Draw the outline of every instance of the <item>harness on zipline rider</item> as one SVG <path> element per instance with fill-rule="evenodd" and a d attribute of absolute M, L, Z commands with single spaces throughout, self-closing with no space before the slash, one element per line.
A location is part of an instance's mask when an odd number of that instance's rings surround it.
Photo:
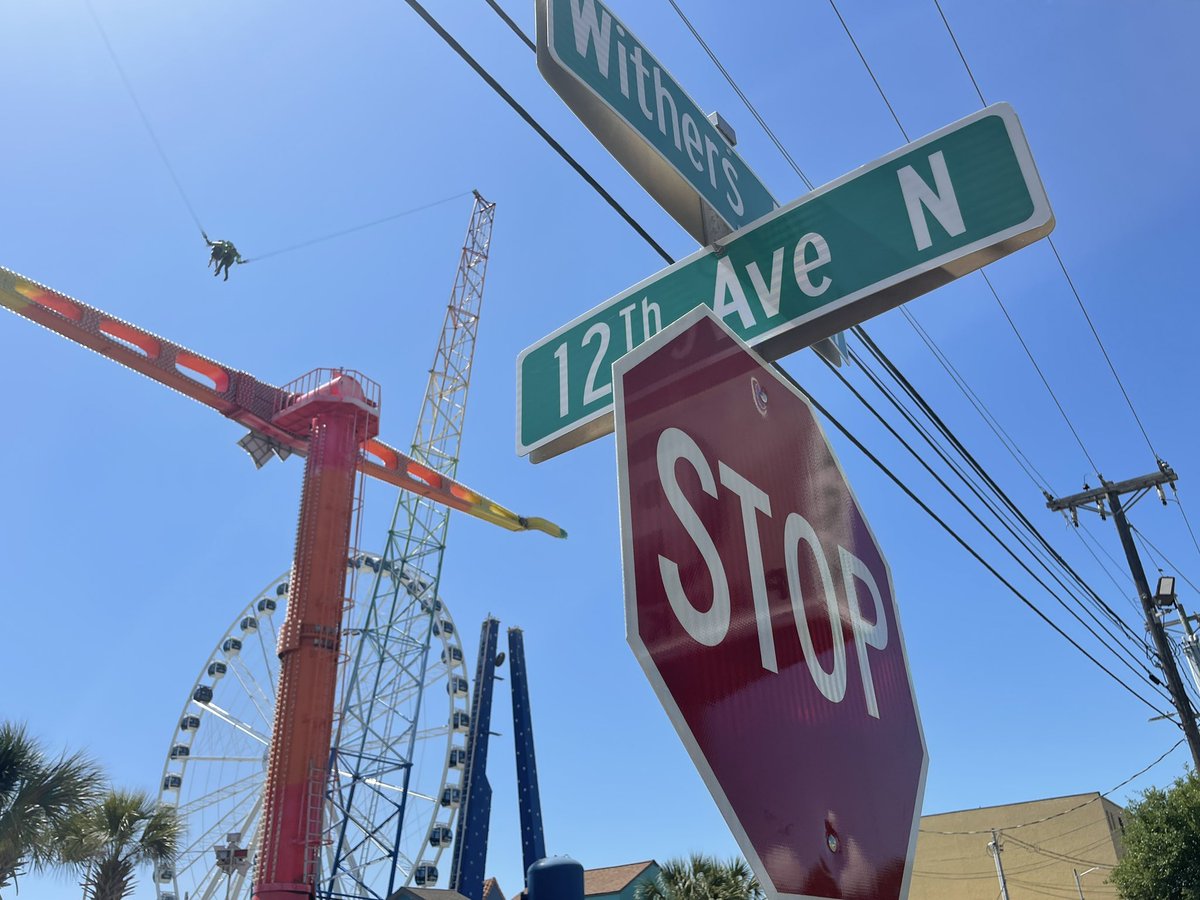
<path fill-rule="evenodd" d="M 202 236 L 211 250 L 209 265 L 214 267 L 214 277 L 219 276 L 224 271 L 224 281 L 228 280 L 230 267 L 235 264 L 243 264 L 248 261 L 243 259 L 236 247 L 231 241 L 225 240 L 212 241 L 202 229 Z"/>

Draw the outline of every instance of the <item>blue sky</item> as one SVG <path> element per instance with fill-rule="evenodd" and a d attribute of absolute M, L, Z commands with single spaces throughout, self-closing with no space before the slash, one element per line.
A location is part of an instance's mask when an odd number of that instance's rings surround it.
<path fill-rule="evenodd" d="M 488 611 L 526 631 L 548 847 L 593 867 L 702 850 L 730 854 L 735 845 L 624 641 L 613 438 L 609 437 L 536 467 L 513 454 L 514 360 L 522 348 L 663 266 L 660 259 L 402 3 L 94 2 L 200 221 L 249 257 L 476 188 L 498 205 L 460 477 L 506 504 L 560 521 L 572 534 L 564 543 L 454 519 L 442 587 L 473 657 L 477 624 Z M 241 431 L 215 414 L 10 315 L 0 321 L 7 426 L 0 447 L 0 595 L 5 623 L 0 716 L 24 721 L 52 747 L 86 747 L 122 785 L 156 788 L 178 711 L 216 640 L 252 594 L 289 565 L 301 468 L 297 460 L 256 472 L 235 444 Z M 0 264 L 278 385 L 318 366 L 354 366 L 383 384 L 383 437 L 405 445 L 414 426 L 471 203 L 465 198 L 353 236 L 239 268 L 222 284 L 205 270 L 207 251 L 141 124 L 81 1 L 0 6 L 0 85 L 10 135 L 0 152 L 6 213 L 0 221 Z M 1180 494 L 1199 524 L 1194 297 L 1190 275 L 1197 200 L 1194 42 L 1200 7 L 1184 1 L 945 2 L 943 6 L 988 100 L 1009 100 L 1020 116 L 1059 223 L 1053 237 L 1157 448 L 1181 475 Z M 837 434 L 832 440 L 891 564 L 931 760 L 924 810 L 935 812 L 1110 788 L 1155 759 L 1179 738 L 1015 600 Z M 827 2 L 684 3 L 685 9 L 814 183 L 825 183 L 905 143 Z M 1155 464 L 1044 241 L 987 270 L 1104 476 L 1116 479 L 1151 471 Z M 972 275 L 908 305 L 1059 494 L 1094 476 L 980 278 Z M 842 13 L 913 138 L 974 112 L 979 102 L 931 0 L 879 4 L 843 0 Z M 532 56 L 482 2 L 431 0 L 429 8 L 677 258 L 696 246 L 625 174 L 540 79 Z M 868 324 L 872 335 L 1067 558 L 1138 628 L 1127 580 L 1118 589 L 1017 467 L 895 311 Z M 785 203 L 805 190 L 664 1 L 617 4 L 617 12 L 703 108 L 717 109 L 737 127 L 740 153 Z M 1053 605 L 931 483 L 808 352 L 784 365 L 1049 612 Z M 512 757 L 505 738 L 492 741 L 495 802 L 489 868 L 512 893 L 521 874 Z M 1177 510 L 1146 501 L 1132 519 L 1194 581 L 1200 561 Z M 372 485 L 363 532 L 382 540 L 394 495 Z M 1188 757 L 1182 749 L 1112 799 L 1180 773 Z M 59 897 L 62 880 L 25 878 L 21 898 Z M 1109 553 L 1121 552 L 1109 522 L 1087 524 Z M 532 4 L 502 4 L 531 33 Z"/>

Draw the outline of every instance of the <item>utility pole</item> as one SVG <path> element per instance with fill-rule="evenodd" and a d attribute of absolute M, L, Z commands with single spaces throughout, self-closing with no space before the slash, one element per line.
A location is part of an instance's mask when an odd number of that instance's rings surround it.
<path fill-rule="evenodd" d="M 996 830 L 992 829 L 992 834 L 993 840 L 987 845 L 989 853 L 994 857 L 997 874 L 999 880 L 1001 892 L 1001 900 L 1009 900 L 1009 896 L 1001 859 L 1002 848 L 1000 844 Z"/>
<path fill-rule="evenodd" d="M 1107 515 L 1104 505 L 1107 501 L 1125 553 L 1161 667 L 1166 677 L 1167 686 L 1193 757 L 1193 765 L 1200 771 L 1200 733 L 1191 704 L 1182 684 L 1161 618 L 1157 614 L 1145 573 L 1126 516 L 1126 511 L 1151 490 L 1156 490 L 1165 506 L 1166 501 L 1162 486 L 1174 483 L 1179 476 L 1161 459 L 1158 472 L 1120 482 L 1108 482 L 1101 477 L 1101 487 L 1093 489 L 1086 486 L 1083 492 L 1057 499 L 1047 495 L 1047 507 L 1054 511 L 1071 511 L 1073 523 L 1078 525 L 1078 509 L 1098 512 L 1103 520 Z M 1121 495 L 1134 494 L 1126 507 L 1121 504 Z"/>
<path fill-rule="evenodd" d="M 1183 650 L 1190 666 L 1194 684 L 1200 691 L 1200 637 L 1192 626 L 1192 619 L 1200 621 L 1200 615 L 1189 616 L 1180 602 L 1176 598 L 1175 606 L 1180 618 L 1180 622 L 1163 622 L 1164 627 L 1182 624 L 1186 634 L 1183 640 Z"/>

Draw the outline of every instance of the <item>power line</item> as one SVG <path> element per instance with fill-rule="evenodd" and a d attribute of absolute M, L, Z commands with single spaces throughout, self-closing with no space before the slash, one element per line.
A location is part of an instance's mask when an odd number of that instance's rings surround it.
<path fill-rule="evenodd" d="M 1148 765 L 1109 790 L 1101 793 L 1096 796 L 1075 806 L 1041 818 L 1013 825 L 1004 825 L 1005 831 L 1036 825 L 1067 815 L 1109 796 L 1132 782 L 1162 762 L 1185 742 L 1186 738 L 1181 738 L 1170 748 Z M 943 831 L 921 828 L 921 833 L 940 835 L 955 835 L 960 836 L 990 834 L 992 829 L 960 831 Z"/>
<path fill-rule="evenodd" d="M 879 94 L 887 107 L 906 142 L 910 141 L 908 134 L 886 94 L 849 28 L 834 0 L 828 0 L 859 58 L 875 85 Z"/>
<path fill-rule="evenodd" d="M 536 53 L 536 45 L 495 0 L 484 0 L 518 38 L 526 44 L 528 48 Z"/>
<path fill-rule="evenodd" d="M 908 134 L 869 63 L 844 18 L 838 9 L 835 0 L 830 0 L 830 4 L 859 58 L 892 116 L 898 128 L 906 141 L 911 140 Z M 1001 302 L 1001 307 L 1007 320 L 1017 335 L 1027 354 L 1034 363 L 1039 375 L 1060 411 L 1070 430 L 1079 444 L 1093 470 L 1098 473 L 1098 469 L 1080 438 L 1079 434 L 1052 390 L 1041 369 L 1034 360 L 1033 356 L 1011 317 Z M 980 273 L 992 294 L 999 304 L 1000 298 L 985 271 L 980 269 Z M 1064 275 L 1066 271 L 1064 266 Z"/>
<path fill-rule="evenodd" d="M 1059 411 L 1094 473 L 1099 477 L 1099 470 L 1070 419 L 1029 347 L 1001 299 L 985 270 L 980 269 L 980 274 L 1000 308 L 1020 344 Z"/>
<path fill-rule="evenodd" d="M 982 91 L 969 65 L 945 14 L 940 4 L 939 0 L 934 0 L 935 5 L 947 30 L 980 100 L 981 106 L 986 107 L 987 103 L 985 99 Z"/>
<path fill-rule="evenodd" d="M 1168 567 L 1180 577 L 1195 591 L 1200 595 L 1200 588 L 1186 576 L 1186 574 L 1167 558 L 1165 554 L 1144 535 L 1141 531 L 1131 524 L 1131 529 L 1166 563 Z"/>
<path fill-rule="evenodd" d="M 984 531 L 1004 549 L 1020 567 L 1044 589 L 1103 646 L 1136 675 L 1150 683 L 1151 673 L 1143 666 L 1140 672 L 1136 666 L 1141 662 L 1121 645 L 1119 639 L 1089 611 L 1093 621 L 1114 641 L 1119 642 L 1116 647 L 1106 641 L 1089 625 L 1004 542 L 979 516 L 933 469 L 927 462 L 848 381 L 832 364 L 825 362 L 828 368 L 852 394 L 892 435 L 910 454 L 959 504 Z M 924 431 L 878 379 L 861 358 L 854 359 L 876 387 L 890 399 L 895 407 L 924 438 L 929 445 L 951 469 L 955 471 L 979 501 L 987 505 L 981 493 L 957 468 L 944 452 Z M 1013 538 L 1040 563 L 1050 576 L 1065 590 L 1070 590 L 1034 552 L 1025 539 L 1018 535 L 1012 526 L 993 510 L 994 514 Z M 1118 652 L 1118 648 L 1134 660 L 1133 665 Z M 1119 626 L 1124 624 L 1114 617 Z"/>
<path fill-rule="evenodd" d="M 754 106 L 680 7 L 675 0 L 668 0 L 671 6 L 705 52 L 778 150 L 809 190 L 813 189 L 813 183 L 803 171 Z M 489 4 L 494 0 L 488 0 Z"/>
<path fill-rule="evenodd" d="M 1200 555 L 1200 542 L 1197 542 L 1197 537 L 1184 508 L 1180 494 L 1176 485 L 1172 482 L 1171 487 L 1174 499 L 1177 505 L 1193 544 Z"/>
<path fill-rule="evenodd" d="M 1166 715 L 1138 693 L 1076 641 L 1044 613 L 994 567 L 972 546 L 922 500 L 889 468 L 802 386 L 777 366 L 778 371 L 792 383 L 827 420 L 882 472 L 964 549 L 982 565 L 1036 615 L 1129 693 L 1160 715 Z"/>
<path fill-rule="evenodd" d="M 1113 376 L 1142 435 L 1157 463 L 1161 458 L 1154 448 L 1148 433 L 1114 364 L 1091 318 L 1056 246 L 1052 236 L 1048 236 L 1047 240 L 1065 279 Z M 979 96 L 982 105 L 986 107 L 986 101 L 951 26 L 938 1 L 934 0 L 945 27 L 958 53 L 966 71 Z"/>
<path fill-rule="evenodd" d="M 1111 372 L 1146 443 L 1156 462 L 1161 459 L 1154 447 L 1143 423 L 1135 408 L 1131 399 L 1099 334 L 1065 265 L 1052 237 L 1047 236 L 1047 240 L 1072 293 Z"/>
<path fill-rule="evenodd" d="M 965 379 L 911 311 L 903 304 L 900 311 L 953 382 L 1039 491 L 1047 490 L 1051 487 L 1050 483 L 1020 448 Z"/>
<path fill-rule="evenodd" d="M 995 576 L 1035 611 L 1035 613 L 1094 663 L 1136 697 L 1156 712 L 1157 708 L 1122 681 L 1043 613 L 1022 594 L 955 532 L 922 501 L 895 478 L 887 468 L 833 418 L 804 390 L 805 395 L 841 430 L 847 435 L 852 442 L 878 466 L 882 467 L 885 473 L 897 481 L 910 497 L 951 534 L 956 540 Z M 499 94 L 511 104 L 515 103 L 499 86 L 457 43 L 415 0 L 406 0 L 438 34 L 458 52 Z M 549 139 L 548 134 L 526 113 L 523 117 L 545 139 Z M 516 28 L 511 19 L 504 17 L 511 28 Z M 649 237 L 638 226 L 639 233 L 649 241 Z M 594 182 L 585 172 L 579 172 L 589 178 L 589 183 Z M 790 378 L 781 368 L 781 373 Z"/>
<path fill-rule="evenodd" d="M 1041 490 L 1045 491 L 1050 487 L 1049 483 L 1037 470 L 1008 434 L 999 424 L 950 363 L 948 358 L 919 324 L 908 310 L 901 306 L 902 312 L 930 350 L 970 401 L 1018 464 Z M 672 7 L 721 73 L 753 115 L 763 129 L 775 144 L 795 171 L 812 187 L 794 160 L 718 58 L 674 0 L 668 0 Z M 984 273 L 984 278 L 1025 350 L 1047 389 L 1077 441 L 1086 458 L 1091 462 L 1091 458 L 1082 442 L 1033 356 L 1016 327 L 991 283 Z M 834 10 L 868 70 L 884 98 L 888 102 L 880 86 L 834 3 Z M 889 108 L 904 134 L 903 128 L 889 102 Z"/>
<path fill-rule="evenodd" d="M 674 260 L 592 175 L 558 142 L 549 134 L 519 102 L 515 100 L 479 62 L 441 26 L 439 22 L 416 0 L 404 0 L 442 39 L 450 47 L 565 161 L 650 245 L 668 264 L 673 264 Z M 518 28 L 508 17 L 504 17 L 511 27 L 519 32 Z"/>
<path fill-rule="evenodd" d="M 1096 604 L 1120 627 L 1136 641 L 1140 641 L 1140 635 L 1132 631 L 1057 551 L 955 435 L 932 407 L 871 338 L 862 325 L 853 328 L 855 334 L 869 351 L 884 367 L 892 377 L 979 476 L 1007 509 L 1014 515 L 1065 571 L 1092 596 Z"/>

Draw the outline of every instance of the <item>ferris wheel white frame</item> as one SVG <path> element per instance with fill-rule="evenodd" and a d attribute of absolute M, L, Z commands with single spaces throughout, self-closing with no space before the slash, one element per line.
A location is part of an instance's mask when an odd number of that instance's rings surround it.
<path fill-rule="evenodd" d="M 176 721 L 160 779 L 159 803 L 178 808 L 187 823 L 214 806 L 225 811 L 204 819 L 202 832 L 187 837 L 177 863 L 154 871 L 153 879 L 159 900 L 179 900 L 181 887 L 195 900 L 249 898 L 261 810 L 261 790 L 273 716 L 278 660 L 263 631 L 275 636 L 274 618 L 284 613 L 289 572 L 267 583 L 232 621 L 201 668 Z M 426 624 L 429 630 L 418 636 L 428 660 L 423 681 L 411 687 L 419 711 L 421 697 L 431 686 L 446 685 L 447 718 L 430 717 L 430 727 L 415 732 L 416 741 L 433 747 L 444 734 L 446 745 L 421 782 L 437 786 L 428 792 L 409 787 L 407 797 L 429 805 L 396 824 L 396 842 L 389 848 L 374 839 L 362 840 L 354 853 L 340 852 L 340 879 L 319 878 L 324 897 L 372 895 L 372 880 L 384 877 L 393 890 L 410 884 L 429 885 L 437 881 L 437 862 L 451 842 L 461 794 L 466 732 L 469 725 L 469 685 L 458 628 L 441 598 L 425 599 L 429 586 L 401 573 L 377 554 L 354 552 L 348 562 L 349 597 L 354 598 L 359 580 L 369 580 L 375 597 L 388 592 L 418 607 L 412 621 Z M 373 818 L 387 814 L 387 809 L 371 799 L 403 789 L 380 778 L 347 811 L 344 807 L 348 795 L 335 762 L 325 797 L 325 844 L 320 855 L 323 870 L 329 868 L 341 820 L 357 821 L 360 832 L 370 837 Z M 339 682 L 339 719 L 344 723 L 352 699 L 344 688 L 347 671 L 358 654 L 368 602 L 347 609 Z M 264 757 L 193 755 L 192 750 L 203 730 L 201 751 L 208 749 L 212 723 L 218 723 L 235 740 L 258 742 Z M 218 783 L 194 796 L 188 776 L 197 763 L 215 763 Z M 264 689 L 262 671 L 253 671 L 242 657 L 247 640 L 256 644 L 270 682 Z M 221 686 L 236 683 L 239 690 L 230 700 L 246 699 L 247 714 L 218 698 Z M 202 873 L 184 887 L 180 877 L 197 865 Z M 401 829 L 419 825 L 405 837 L 412 853 L 401 852 Z M 216 850 L 223 844 L 231 856 L 219 867 Z M 386 744 L 386 732 L 372 733 Z M 409 767 L 424 762 L 409 758 Z M 226 838 L 240 835 L 235 845 Z M 381 758 L 389 748 L 379 746 Z M 436 660 L 429 656 L 440 646 Z"/>

